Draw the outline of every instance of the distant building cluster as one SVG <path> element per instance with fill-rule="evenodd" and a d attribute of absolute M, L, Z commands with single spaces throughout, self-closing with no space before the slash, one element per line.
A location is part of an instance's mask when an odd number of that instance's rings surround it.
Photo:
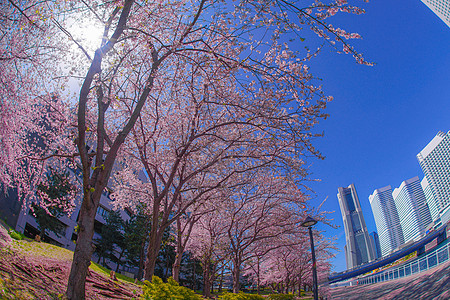
<path fill-rule="evenodd" d="M 436 229 L 450 220 L 450 131 L 446 133 L 440 131 L 417 156 L 418 161 L 425 176 L 421 181 L 417 176 L 402 182 L 398 188 L 393 189 L 390 185 L 377 189 L 368 197 L 370 202 L 378 233 L 368 234 L 361 208 L 354 184 L 347 187 L 339 187 L 337 195 L 342 215 L 346 237 L 345 251 L 347 264 L 347 269 L 352 268 L 389 254 L 405 245 L 421 239 L 430 229 Z"/>

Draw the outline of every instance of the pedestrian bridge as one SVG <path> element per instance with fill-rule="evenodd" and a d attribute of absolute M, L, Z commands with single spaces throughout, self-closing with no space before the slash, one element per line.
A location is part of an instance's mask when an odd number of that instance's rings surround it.
<path fill-rule="evenodd" d="M 429 233 L 424 237 L 420 240 L 411 245 L 397 251 L 393 253 L 388 256 L 384 257 L 363 265 L 341 272 L 337 273 L 332 273 L 328 278 L 330 284 L 334 283 L 348 279 L 353 278 L 360 275 L 365 274 L 376 269 L 387 265 L 399 259 L 404 257 L 409 254 L 422 248 L 427 244 L 432 241 L 436 238 L 443 240 L 446 238 L 446 234 L 447 226 L 443 226 L 437 230 L 433 231 Z M 447 255 L 449 250 L 447 246 Z"/>

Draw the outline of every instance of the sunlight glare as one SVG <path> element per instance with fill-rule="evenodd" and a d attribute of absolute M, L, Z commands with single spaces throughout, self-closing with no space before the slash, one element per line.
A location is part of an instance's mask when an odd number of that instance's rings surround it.
<path fill-rule="evenodd" d="M 102 35 L 103 33 L 102 25 L 99 21 L 92 19 L 87 19 L 81 25 L 79 21 L 71 26 L 71 33 L 75 40 L 81 44 L 85 49 L 88 53 L 92 53 L 101 46 Z"/>

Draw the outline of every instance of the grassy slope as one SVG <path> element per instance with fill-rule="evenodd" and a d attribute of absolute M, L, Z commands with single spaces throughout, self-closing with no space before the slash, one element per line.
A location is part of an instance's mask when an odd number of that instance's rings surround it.
<path fill-rule="evenodd" d="M 0 299 L 61 299 L 64 292 L 73 255 L 72 251 L 49 244 L 26 239 L 18 241 L 7 237 L 7 231 L 4 226 L 0 226 L 1 231 L 0 238 Z M 96 281 L 100 281 L 101 284 L 124 288 L 128 291 L 137 295 L 141 294 L 141 288 L 134 284 L 134 280 L 118 273 L 117 276 L 118 282 L 113 282 L 109 280 L 110 270 L 102 267 L 92 262 L 90 269 L 93 274 Z M 87 283 L 87 294 L 89 299 L 107 299 L 108 297 L 101 296 L 102 290 L 95 287 L 95 283 Z M 21 267 L 26 270 L 20 270 Z"/>

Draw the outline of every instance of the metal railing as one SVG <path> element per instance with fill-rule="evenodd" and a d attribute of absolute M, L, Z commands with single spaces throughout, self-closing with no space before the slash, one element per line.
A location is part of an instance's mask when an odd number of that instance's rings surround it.
<path fill-rule="evenodd" d="M 400 265 L 382 271 L 375 274 L 367 275 L 361 278 L 356 279 L 356 284 L 372 284 L 385 281 L 401 278 L 425 271 L 432 268 L 437 266 L 449 260 L 450 254 L 450 243 L 446 242 L 439 246 L 435 249 L 423 256 L 414 259 L 414 260 L 406 262 Z"/>
<path fill-rule="evenodd" d="M 389 255 L 363 265 L 358 266 L 344 271 L 339 273 L 332 273 L 328 278 L 330 284 L 348 279 L 356 278 L 356 277 L 394 262 L 399 259 L 413 252 L 418 250 L 436 238 L 440 236 L 445 233 L 447 226 L 444 226 L 428 234 L 420 240 L 411 245 L 408 246 Z"/>

